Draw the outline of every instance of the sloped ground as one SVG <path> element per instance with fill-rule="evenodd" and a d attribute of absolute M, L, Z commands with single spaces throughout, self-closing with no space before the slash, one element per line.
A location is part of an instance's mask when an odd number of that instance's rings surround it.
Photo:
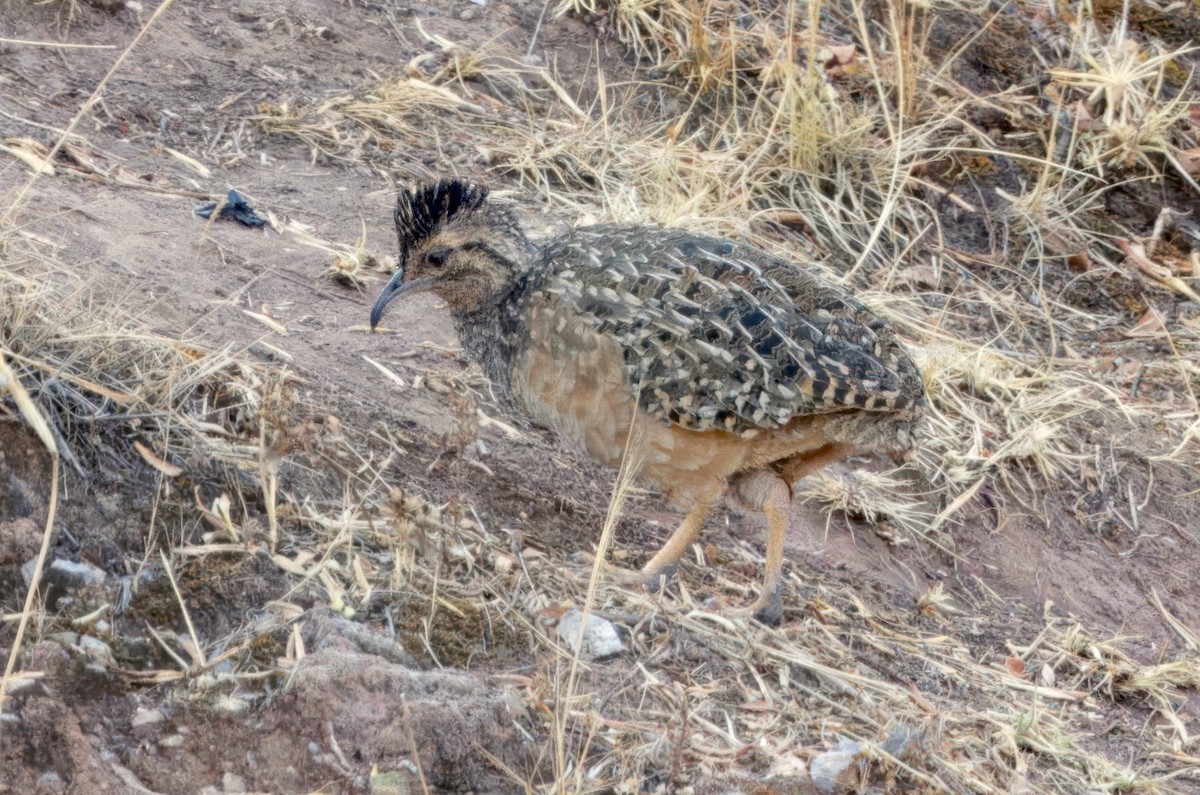
<path fill-rule="evenodd" d="M 25 631 L 0 723 L 1 792 L 605 791 L 790 792 L 828 791 L 1187 792 L 1200 786 L 1195 738 L 1199 647 L 1196 305 L 1195 227 L 1160 212 L 1197 205 L 1190 177 L 1189 52 L 1163 60 L 1163 117 L 1124 119 L 1124 100 L 1071 58 L 1109 35 L 1117 11 L 1101 9 L 1094 40 L 1068 9 L 897 16 L 853 6 L 823 9 L 820 38 L 804 33 L 805 13 L 709 5 L 704 42 L 682 6 L 653 3 L 553 17 L 537 3 L 331 4 L 307 2 L 167 7 L 128 55 L 36 182 L 29 176 L 154 10 L 59 3 L 6 6 L 5 39 L 116 46 L 81 50 L 0 42 L 0 107 L 8 134 L 0 164 L 5 207 L 0 349 L 57 435 L 61 482 L 12 396 L 0 405 L 0 648 L 13 648 L 26 591 L 19 567 L 38 555 L 52 494 L 58 495 L 48 561 L 84 562 L 102 582 L 47 586 Z M 761 566 L 757 520 L 731 510 L 712 521 L 695 564 L 663 598 L 601 583 L 589 602 L 589 576 L 614 479 L 490 402 L 485 381 L 458 358 L 449 320 L 430 296 L 389 313 L 387 334 L 367 334 L 366 313 L 394 258 L 390 211 L 397 185 L 451 173 L 486 181 L 521 207 L 535 232 L 583 219 L 654 220 L 737 234 L 847 277 L 903 326 L 922 362 L 932 398 L 930 438 L 912 463 L 856 461 L 815 482 L 793 512 L 784 625 L 776 631 L 729 617 L 752 594 Z M 620 628 L 627 651 L 606 661 L 576 660 L 554 629 L 567 609 L 585 604 Z M 636 567 L 676 518 L 635 490 L 616 531 L 620 562 Z M 1136 6 L 1129 38 L 1147 47 L 1126 65 L 1153 84 L 1155 57 L 1187 41 L 1187 25 Z M 235 186 L 271 221 L 266 230 L 195 217 L 195 204 Z M 901 113 L 870 116 L 880 91 Z"/>

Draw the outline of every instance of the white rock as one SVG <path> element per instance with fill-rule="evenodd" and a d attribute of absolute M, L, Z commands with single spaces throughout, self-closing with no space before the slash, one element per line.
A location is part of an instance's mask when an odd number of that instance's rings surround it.
<path fill-rule="evenodd" d="M 614 656 L 624 651 L 625 647 L 618 631 L 612 623 L 593 614 L 588 616 L 587 623 L 583 631 L 581 652 L 584 657 L 599 660 Z M 575 649 L 580 640 L 580 632 L 583 621 L 583 612 L 573 607 L 560 618 L 557 629 L 559 636 L 571 650 Z"/>
<path fill-rule="evenodd" d="M 163 713 L 156 709 L 147 709 L 138 707 L 131 721 L 131 726 L 136 727 L 161 722 L 164 718 Z"/>
<path fill-rule="evenodd" d="M 63 559 L 56 559 L 46 565 L 42 575 L 43 583 L 66 589 L 75 589 L 103 583 L 108 575 L 102 569 L 87 563 L 79 563 Z M 20 570 L 27 587 L 30 583 L 36 564 L 36 558 L 25 563 Z"/>

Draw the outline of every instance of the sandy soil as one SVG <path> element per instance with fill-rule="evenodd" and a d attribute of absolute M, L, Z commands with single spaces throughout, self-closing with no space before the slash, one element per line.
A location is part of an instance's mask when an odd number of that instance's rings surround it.
<path fill-rule="evenodd" d="M 456 147 L 450 128 L 422 151 L 398 152 L 384 174 L 374 164 L 333 162 L 293 138 L 266 136 L 244 120 L 266 103 L 315 102 L 397 71 L 425 47 L 414 26 L 471 45 L 499 39 L 523 51 L 541 3 L 280 3 L 251 1 L 231 4 L 176 4 L 109 82 L 103 99 L 76 128 L 98 161 L 142 177 L 142 187 L 115 186 L 67 169 L 38 181 L 22 217 L 25 231 L 54 245 L 55 257 L 105 300 L 114 300 L 164 335 L 194 339 L 291 372 L 304 398 L 348 426 L 387 428 L 404 438 L 406 454 L 386 467 L 386 476 L 437 503 L 467 499 L 485 525 L 513 529 L 527 546 L 574 560 L 594 548 L 613 476 L 560 449 L 548 434 L 507 415 L 522 438 L 484 428 L 488 474 L 439 462 L 457 421 L 447 396 L 431 389 L 394 387 L 364 360 L 369 356 L 407 380 L 472 377 L 457 355 L 449 319 L 434 297 L 422 296 L 389 316 L 387 334 L 367 333 L 367 313 L 384 273 L 373 273 L 361 291 L 328 278 L 329 256 L 278 233 L 197 218 L 193 194 L 220 194 L 233 186 L 282 221 L 301 221 L 325 239 L 355 242 L 382 258 L 394 253 L 390 210 L 397 184 L 443 172 L 484 175 L 484 155 Z M 44 679 L 9 702 L 0 747 L 0 792 L 410 792 L 426 777 L 432 791 L 524 791 L 494 760 L 527 777 L 546 763 L 529 733 L 537 711 L 513 689 L 513 680 L 534 675 L 540 656 L 519 642 L 436 668 L 420 647 L 365 650 L 350 621 L 317 611 L 306 629 L 309 655 L 295 677 L 275 682 L 273 697 L 251 707 L 217 681 L 189 690 L 107 674 L 67 655 L 50 636 L 36 640 L 23 667 L 45 672 Z M 841 516 L 829 523 L 815 505 L 795 505 L 787 549 L 789 579 L 806 599 L 847 588 L 877 615 L 906 615 L 937 582 L 970 616 L 941 627 L 978 659 L 1005 654 L 1005 642 L 1029 643 L 1043 630 L 1045 612 L 1076 617 L 1099 636 L 1132 636 L 1129 649 L 1150 663 L 1179 639 L 1148 598 L 1154 590 L 1187 625 L 1199 627 L 1196 479 L 1134 461 L 1117 461 L 1093 494 L 1049 493 L 1029 507 L 981 494 L 977 517 L 943 538 L 941 550 L 920 540 L 897 546 Z M 93 479 L 68 471 L 57 556 L 94 563 L 114 576 L 147 576 L 128 567 L 144 553 L 148 499 L 135 496 L 154 474 L 132 465 Z M 6 133 L 50 141 L 69 121 L 119 52 L 0 45 L 0 102 Z M 295 582 L 260 555 L 181 569 L 199 634 L 215 639 L 271 612 L 263 607 L 287 596 Z M 25 593 L 18 567 L 36 553 L 44 508 L 46 460 L 15 425 L 0 421 L 0 593 Z M 68 25 L 60 4 L 19 3 L 0 11 L 5 37 L 125 46 L 138 29 L 135 11 L 82 3 Z M 546 19 L 536 46 L 574 88 L 585 88 L 597 33 L 585 21 Z M 650 494 L 638 494 L 617 536 L 631 566 L 641 562 L 672 519 Z M 759 545 L 758 519 L 727 508 L 712 521 L 704 538 L 718 549 Z M 1135 534 L 1088 521 L 1105 499 L 1138 504 L 1140 523 Z M 930 693 L 949 687 L 914 659 L 885 665 L 898 682 Z M 152 582 L 134 595 L 126 622 L 153 621 L 161 594 Z M 617 42 L 603 39 L 599 50 L 611 80 L 631 74 Z M 9 196 L 26 182 L 28 171 L 0 155 L 0 191 Z M 1138 707 L 1108 705 L 1096 724 L 1136 726 Z M 683 579 L 700 599 L 712 585 L 704 568 L 688 566 Z M 124 669 L 153 653 L 114 641 Z M 812 608 L 808 601 L 789 603 L 784 632 Z M 169 154 L 170 148 L 210 167 L 206 178 Z M 1180 716 L 1200 717 L 1194 690 L 1180 705 Z M 721 778 L 696 776 L 696 791 L 715 791 Z M 272 317 L 287 334 L 266 327 L 251 312 Z M 18 596 L 3 597 L 4 612 L 19 610 Z M 371 775 L 372 767 L 393 771 L 387 781 Z"/>

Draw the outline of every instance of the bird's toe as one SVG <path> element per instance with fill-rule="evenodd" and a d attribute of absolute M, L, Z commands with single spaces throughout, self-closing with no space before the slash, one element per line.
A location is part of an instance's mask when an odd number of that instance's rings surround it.
<path fill-rule="evenodd" d="M 656 568 L 649 568 L 643 569 L 641 573 L 642 585 L 645 590 L 651 593 L 656 593 L 660 591 L 665 583 L 674 577 L 677 569 L 677 564 L 670 564 Z"/>
<path fill-rule="evenodd" d="M 781 624 L 783 616 L 783 609 L 782 598 L 777 588 L 769 593 L 765 593 L 744 610 L 744 613 L 767 626 L 777 627 Z"/>

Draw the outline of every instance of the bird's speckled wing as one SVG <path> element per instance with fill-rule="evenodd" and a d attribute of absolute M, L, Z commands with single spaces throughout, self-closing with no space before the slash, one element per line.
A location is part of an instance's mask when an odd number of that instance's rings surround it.
<path fill-rule="evenodd" d="M 722 429 L 737 433 L 783 427 L 795 416 L 843 410 L 890 411 L 907 409 L 922 397 L 919 373 L 882 320 L 841 290 L 807 271 L 746 245 L 678 230 L 643 227 L 598 226 L 578 229 L 545 248 L 542 289 L 558 295 L 580 315 L 619 342 L 632 388 L 638 391 L 640 408 L 655 417 L 695 430 Z"/>

